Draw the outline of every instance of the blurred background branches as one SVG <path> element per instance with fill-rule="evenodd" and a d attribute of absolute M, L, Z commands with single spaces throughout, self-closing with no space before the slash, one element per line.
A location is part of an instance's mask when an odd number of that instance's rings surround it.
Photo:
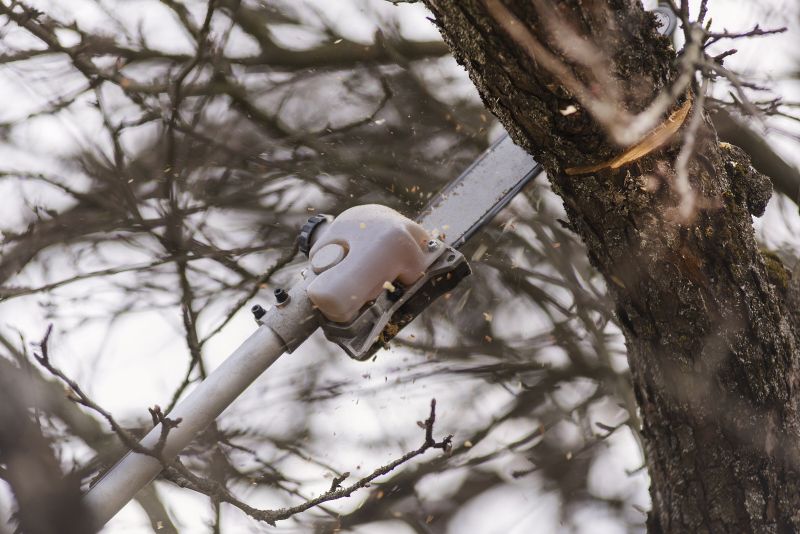
<path fill-rule="evenodd" d="M 249 0 L 82 0 L 68 3 L 0 1 L 0 87 L 6 103 L 0 114 L 0 187 L 4 217 L 0 221 L 0 377 L 24 386 L 29 395 L 13 417 L 28 412 L 34 433 L 69 479 L 86 485 L 125 450 L 106 424 L 69 400 L 62 386 L 32 363 L 29 340 L 40 338 L 47 322 L 55 324 L 50 356 L 136 436 L 149 428 L 148 405 L 172 406 L 254 328 L 246 310 L 276 287 L 290 286 L 302 262 L 293 245 L 298 228 L 313 212 L 337 213 L 357 204 L 382 203 L 412 216 L 501 132 L 433 29 L 417 30 L 427 13 L 420 7 L 354 0 L 333 8 L 322 3 Z M 615 532 L 641 532 L 648 504 L 636 409 L 627 373 L 624 345 L 602 283 L 590 267 L 582 246 L 564 224 L 562 208 L 544 180 L 536 180 L 467 250 L 475 275 L 437 303 L 372 362 L 358 364 L 318 338 L 262 379 L 182 456 L 183 465 L 257 507 L 289 507 L 328 490 L 345 471 L 358 478 L 419 444 L 415 422 L 433 395 L 439 400 L 438 432 L 455 435 L 451 454 L 420 457 L 344 500 L 324 504 L 277 524 L 281 531 L 347 532 L 367 525 L 381 532 L 461 532 L 481 514 L 491 515 L 497 529 L 549 520 L 565 531 L 581 531 L 590 519 L 615 525 Z M 720 136 L 746 148 L 786 196 L 774 201 L 765 223 L 797 229 L 798 173 L 763 132 L 778 131 L 781 146 L 797 146 L 796 105 L 751 83 L 760 112 L 754 117 L 722 80 L 711 92 Z M 203 491 L 191 493 L 161 478 L 108 527 L 112 530 L 238 532 L 259 527 L 238 511 Z M 14 486 L 10 464 L 0 458 L 3 519 L 25 504 Z M 791 259 L 796 242 L 765 226 L 764 245 Z M 797 13 L 787 11 L 778 22 L 795 25 Z M 796 77 L 796 64 L 787 59 L 786 77 Z"/>

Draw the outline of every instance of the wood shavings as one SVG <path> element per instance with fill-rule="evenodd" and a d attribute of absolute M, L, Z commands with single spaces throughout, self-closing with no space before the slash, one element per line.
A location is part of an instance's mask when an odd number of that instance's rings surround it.
<path fill-rule="evenodd" d="M 669 116 L 666 121 L 655 128 L 638 143 L 634 145 L 618 156 L 608 161 L 593 165 L 566 168 L 564 172 L 568 175 L 576 175 L 593 173 L 605 169 L 616 169 L 643 157 L 664 145 L 682 126 L 692 106 L 692 99 L 690 94 L 683 105 Z"/>
<path fill-rule="evenodd" d="M 568 116 L 577 112 L 578 111 L 577 107 L 573 105 L 568 105 L 565 109 L 559 110 L 559 111 L 562 116 Z"/>
<path fill-rule="evenodd" d="M 471 261 L 479 261 L 488 250 L 488 246 L 483 243 L 481 243 L 475 251 L 471 257 Z"/>

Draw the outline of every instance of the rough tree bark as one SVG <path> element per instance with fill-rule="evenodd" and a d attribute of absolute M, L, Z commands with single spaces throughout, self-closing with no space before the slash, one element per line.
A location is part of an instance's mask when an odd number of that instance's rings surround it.
<path fill-rule="evenodd" d="M 768 180 L 753 170 L 743 151 L 719 141 L 707 116 L 703 116 L 688 174 L 698 201 L 690 219 L 675 216 L 680 199 L 672 185 L 681 144 L 679 135 L 667 146 L 621 168 L 569 177 L 564 169 L 609 160 L 621 152 L 567 89 L 564 82 L 515 41 L 497 15 L 506 9 L 579 80 L 592 80 L 592 73 L 560 51 L 554 28 L 530 0 L 424 0 L 457 60 L 466 68 L 485 103 L 515 139 L 545 165 L 553 187 L 563 200 L 571 227 L 585 242 L 591 261 L 606 280 L 627 342 L 629 362 L 643 423 L 642 433 L 651 483 L 652 510 L 647 523 L 651 533 L 724 532 L 800 532 L 798 373 L 799 328 L 788 304 L 792 285 L 789 273 L 775 258 L 761 253 L 754 237 L 751 215 L 761 215 L 771 192 Z M 566 0 L 558 2 L 557 15 L 610 60 L 606 70 L 620 88 L 628 111 L 640 112 L 677 77 L 676 57 L 667 40 L 657 35 L 652 18 L 636 0 Z M 674 103 L 677 110 L 686 97 Z"/>

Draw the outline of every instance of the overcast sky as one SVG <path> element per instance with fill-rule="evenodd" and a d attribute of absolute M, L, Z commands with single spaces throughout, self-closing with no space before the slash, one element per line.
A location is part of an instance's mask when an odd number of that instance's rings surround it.
<path fill-rule="evenodd" d="M 164 403 L 185 372 L 186 352 L 179 315 L 160 312 L 143 312 L 120 319 L 110 330 L 102 323 L 88 324 L 59 333 L 58 362 L 104 406 L 122 419 L 144 418 L 143 407 Z M 417 445 L 414 421 L 425 417 L 431 393 L 425 386 L 408 385 L 399 400 L 396 391 L 348 391 L 329 404 L 330 412 L 317 414 L 305 423 L 318 435 L 335 435 L 335 450 L 319 451 L 322 457 L 342 465 L 362 465 L 362 473 Z M 740 52 L 727 63 L 759 74 L 788 100 L 800 101 L 800 84 L 784 80 L 788 72 L 798 70 L 798 12 L 787 13 L 793 2 L 743 2 L 735 0 L 710 0 L 710 11 L 716 29 L 744 30 L 755 24 L 791 24 L 791 31 L 785 35 L 735 43 Z M 282 359 L 239 400 L 234 409 L 239 417 L 262 417 L 269 428 L 278 429 L 292 417 L 291 399 L 287 385 L 319 357 L 342 359 L 336 370 L 344 376 L 372 375 L 362 383 L 365 390 L 401 373 L 401 352 L 368 364 L 350 361 L 335 350 L 323 350 L 325 340 L 318 335 L 291 357 Z M 543 489 L 535 474 L 480 495 L 460 512 L 450 525 L 451 534 L 558 532 L 557 496 Z M 89 109 L 78 107 L 70 113 L 35 120 L 15 134 L 14 144 L 0 145 L 0 160 L 5 168 L 59 169 L 58 156 L 69 153 L 76 143 L 96 142 L 100 126 Z M 318 0 L 305 3 L 325 11 L 347 37 L 370 43 L 374 34 L 374 12 L 399 20 L 403 34 L 416 39 L 439 38 L 424 8 L 418 5 L 393 5 L 382 0 L 367 2 Z M 634 438 L 623 429 L 609 439 L 608 448 L 592 470 L 590 483 L 597 495 L 622 497 L 641 507 L 648 507 L 647 478 L 643 471 L 632 477 L 625 472 L 640 467 L 642 460 Z M 190 46 L 157 1 L 103 2 L 134 27 L 141 26 L 152 46 L 178 52 Z M 3 67 L 0 71 L 0 99 L 9 104 L 0 109 L 0 121 L 23 116 L 47 100 L 49 73 L 42 72 L 38 85 Z M 206 498 L 159 483 L 159 488 L 167 497 L 183 533 L 206 532 L 211 518 Z M 0 322 L 35 338 L 44 332 L 43 298 L 37 296 L 0 304 Z M 800 219 L 790 207 L 790 219 L 774 199 L 765 217 L 756 226 L 772 247 L 788 242 L 800 247 Z M 245 309 L 207 346 L 207 367 L 214 368 L 256 327 Z M 77 19 L 86 27 L 104 27 L 106 18 L 90 0 L 41 1 L 31 3 Z M 770 140 L 787 159 L 800 166 L 798 141 L 776 131 L 779 127 L 800 136 L 799 122 L 780 120 L 764 126 Z M 0 206 L 5 227 L 27 220 L 18 184 L 0 181 Z M 150 533 L 140 508 L 133 503 L 109 523 L 104 533 Z M 440 429 L 457 429 L 464 414 L 455 391 L 449 404 L 447 393 L 440 392 Z M 585 533 L 622 533 L 621 526 L 604 517 L 601 511 L 585 509 Z M 506 401 L 501 388 L 484 398 L 475 399 L 471 411 L 476 418 L 492 417 L 492 410 Z M 262 527 L 233 510 L 224 514 L 230 531 L 263 531 Z M 421 491 L 444 496 L 459 472 L 429 479 Z M 511 422 L 498 431 L 485 446 L 505 444 L 527 431 Z M 374 449 L 366 460 L 362 444 L 389 434 L 402 436 L 394 448 Z M 411 529 L 397 522 L 360 528 L 359 533 L 412 533 Z M 16 283 L 38 284 L 59 273 L 28 269 Z M 314 37 L 287 31 L 279 37 L 302 48 Z M 296 475 L 310 479 L 320 476 L 320 471 L 298 463 Z M 454 89 L 466 95 L 475 93 L 464 73 Z M 245 497 L 255 506 L 276 506 L 255 492 Z M 331 507 L 345 511 L 358 505 L 363 494 Z M 621 410 L 611 406 L 601 408 L 606 419 L 621 417 Z M 91 292 L 93 281 L 69 287 L 68 292 Z M 251 45 L 243 36 L 234 36 L 231 44 L 245 50 Z M 0 508 L 7 518 L 9 495 L 0 492 Z M 295 527 L 286 521 L 275 530 L 290 531 Z M 441 67 L 461 73 L 454 61 Z M 320 484 L 309 483 L 309 491 L 325 490 Z M 507 463 L 499 467 L 508 472 L 519 466 Z M 88 452 L 76 447 L 77 458 Z M 98 300 L 114 296 L 97 295 Z"/>

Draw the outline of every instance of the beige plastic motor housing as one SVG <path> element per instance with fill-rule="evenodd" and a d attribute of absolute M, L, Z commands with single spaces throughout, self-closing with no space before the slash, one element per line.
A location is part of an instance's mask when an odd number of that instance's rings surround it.
<path fill-rule="evenodd" d="M 381 205 L 370 204 L 353 207 L 343 212 L 331 222 L 320 227 L 309 253 L 310 265 L 316 276 L 307 287 L 307 295 L 315 307 L 330 321 L 338 323 L 347 323 L 356 318 L 363 307 L 397 282 L 407 287 L 421 278 L 429 267 L 443 252 L 443 244 L 430 238 L 427 232 L 418 224 L 392 209 Z"/>

